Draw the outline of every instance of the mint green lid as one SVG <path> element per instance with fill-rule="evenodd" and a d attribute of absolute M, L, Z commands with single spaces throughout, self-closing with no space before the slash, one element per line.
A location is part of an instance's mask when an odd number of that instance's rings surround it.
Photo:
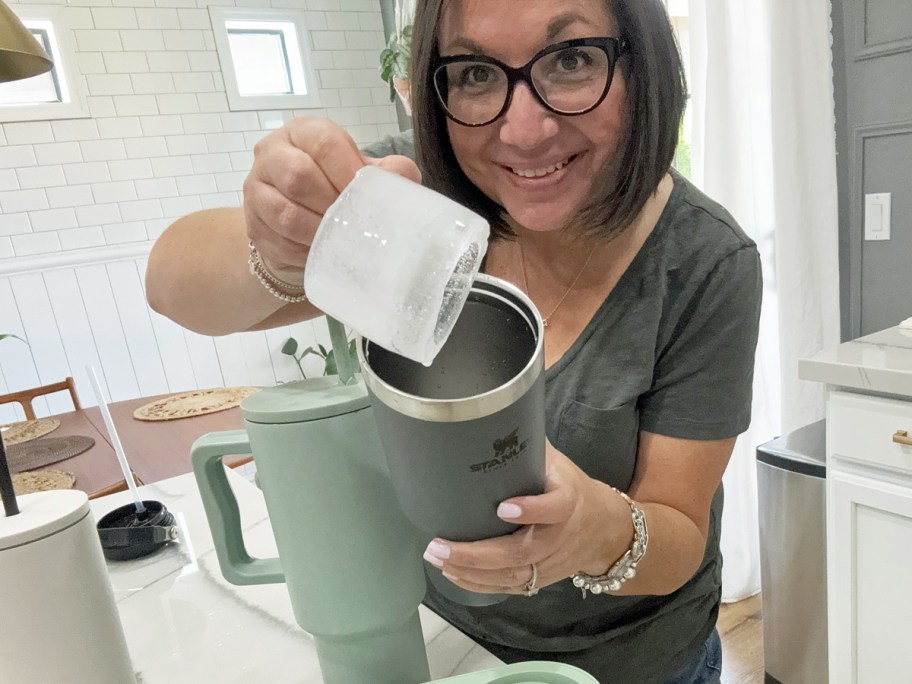
<path fill-rule="evenodd" d="M 549 661 L 532 661 L 506 665 L 482 671 L 439 680 L 434 680 L 435 684 L 599 684 L 595 678 L 582 670 L 573 666 Z"/>
<path fill-rule="evenodd" d="M 350 385 L 342 385 L 336 375 L 304 379 L 268 388 L 249 396 L 242 401 L 240 408 L 246 420 L 253 423 L 270 424 L 303 422 L 324 419 L 364 409 L 371 405 L 361 375 L 357 374 Z"/>

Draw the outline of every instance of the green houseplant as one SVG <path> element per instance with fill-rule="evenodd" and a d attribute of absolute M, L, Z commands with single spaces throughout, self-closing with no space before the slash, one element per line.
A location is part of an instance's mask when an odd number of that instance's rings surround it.
<path fill-rule="evenodd" d="M 388 40 L 386 48 L 381 52 L 379 57 L 381 78 L 389 84 L 390 94 L 390 99 L 392 102 L 397 94 L 401 99 L 406 112 L 410 117 L 411 111 L 409 100 L 409 66 L 412 32 L 412 24 L 407 24 L 400 30 L 394 31 Z"/>
<path fill-rule="evenodd" d="M 328 350 L 321 344 L 318 344 L 316 349 L 312 347 L 308 347 L 299 353 L 299 344 L 295 338 L 289 337 L 284 343 L 281 349 L 282 353 L 292 357 L 296 362 L 302 377 L 307 379 L 302 363 L 303 358 L 309 355 L 319 356 L 323 361 L 324 366 L 323 375 L 338 375 L 338 370 L 333 348 Z M 358 363 L 355 340 L 350 340 L 348 348 L 353 368 L 358 369 Z"/>

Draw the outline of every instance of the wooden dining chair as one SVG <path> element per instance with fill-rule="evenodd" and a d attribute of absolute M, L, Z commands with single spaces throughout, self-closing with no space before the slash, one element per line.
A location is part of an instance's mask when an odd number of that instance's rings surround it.
<path fill-rule="evenodd" d="M 19 391 L 3 395 L 0 395 L 0 404 L 15 402 L 20 404 L 24 410 L 27 420 L 33 420 L 36 418 L 32 404 L 32 400 L 40 396 L 62 391 L 69 391 L 74 408 L 77 410 L 81 408 L 74 382 L 72 377 L 68 377 L 64 380 L 59 382 Z"/>

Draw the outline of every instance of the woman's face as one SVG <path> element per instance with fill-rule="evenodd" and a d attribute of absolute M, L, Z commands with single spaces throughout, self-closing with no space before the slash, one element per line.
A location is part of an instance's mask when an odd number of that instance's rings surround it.
<path fill-rule="evenodd" d="M 584 115 L 562 116 L 544 109 L 524 82 L 516 85 L 510 106 L 503 116 L 487 126 L 469 128 L 448 120 L 448 130 L 453 150 L 464 172 L 477 187 L 507 210 L 512 219 L 529 230 L 546 231 L 562 228 L 589 194 L 594 178 L 614 155 L 625 129 L 626 88 L 621 68 L 616 68 L 608 95 L 598 107 Z M 439 31 L 440 55 L 483 53 L 516 68 L 526 64 L 540 49 L 560 41 L 585 37 L 618 36 L 618 29 L 603 0 L 450 0 L 445 5 Z"/>

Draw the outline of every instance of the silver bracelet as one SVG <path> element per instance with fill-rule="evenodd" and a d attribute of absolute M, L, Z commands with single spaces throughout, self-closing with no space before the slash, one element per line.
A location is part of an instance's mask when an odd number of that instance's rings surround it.
<path fill-rule="evenodd" d="M 631 499 L 624 493 L 612 487 L 627 503 L 630 507 L 632 520 L 634 528 L 634 536 L 629 549 L 611 567 L 604 575 L 594 576 L 579 572 L 572 577 L 573 586 L 581 589 L 584 600 L 588 591 L 596 595 L 606 592 L 617 592 L 625 582 L 636 577 L 636 567 L 646 553 L 648 542 L 648 532 L 644 511 Z"/>
<path fill-rule="evenodd" d="M 248 243 L 249 249 L 248 266 L 250 271 L 270 294 L 283 301 L 290 303 L 299 303 L 307 300 L 303 285 L 288 283 L 275 276 L 266 266 L 252 241 Z M 294 295 L 277 289 L 290 290 Z"/>

